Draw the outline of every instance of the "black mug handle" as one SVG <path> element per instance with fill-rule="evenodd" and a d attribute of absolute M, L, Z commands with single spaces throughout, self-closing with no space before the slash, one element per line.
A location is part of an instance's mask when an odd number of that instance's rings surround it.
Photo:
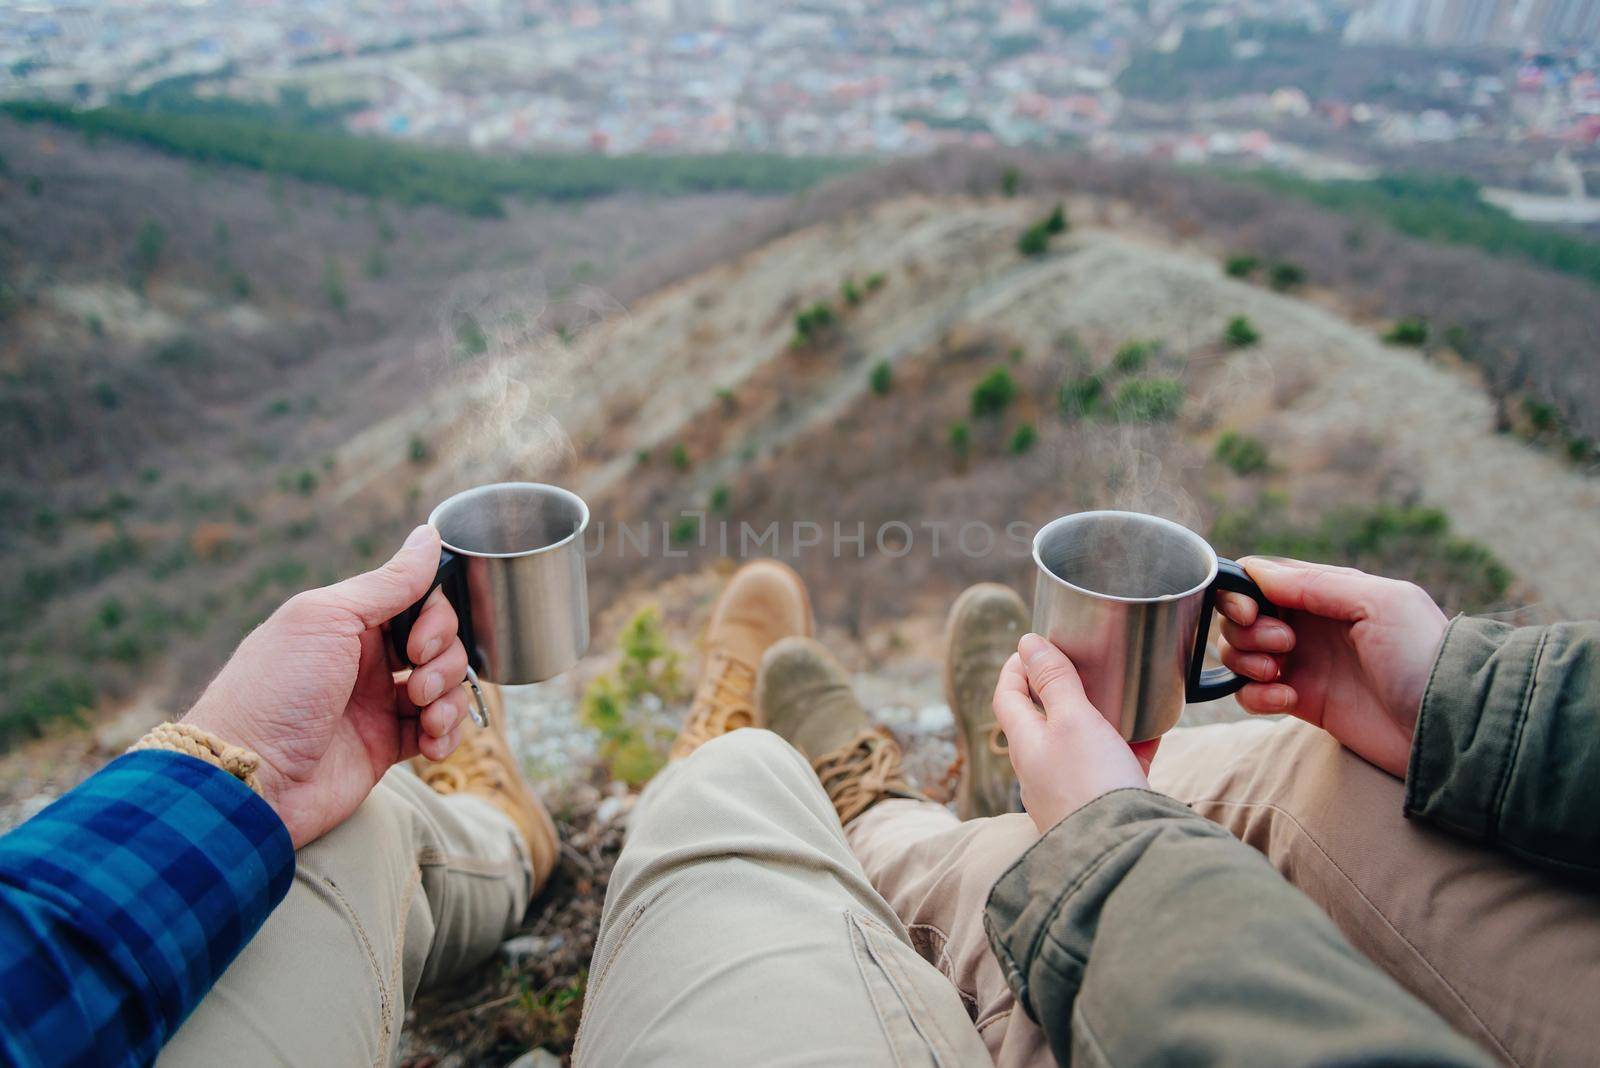
<path fill-rule="evenodd" d="M 1244 594 L 1255 600 L 1263 614 L 1276 617 L 1278 612 L 1259 587 L 1237 563 L 1230 559 L 1219 558 L 1217 575 L 1204 594 L 1194 648 L 1186 683 L 1186 702 L 1193 703 L 1211 701 L 1234 694 L 1251 680 L 1224 667 L 1204 668 L 1204 659 L 1217 590 Z"/>
<path fill-rule="evenodd" d="M 481 727 L 488 726 L 488 713 L 477 675 L 482 668 L 475 641 L 467 582 L 467 558 L 442 547 L 435 578 L 420 599 L 389 621 L 388 632 L 392 650 L 401 664 L 413 666 L 407 652 L 409 637 L 426 601 L 435 589 L 441 589 L 457 615 L 459 636 L 468 655 L 467 680 L 474 699 L 469 709 L 475 722 Z"/>

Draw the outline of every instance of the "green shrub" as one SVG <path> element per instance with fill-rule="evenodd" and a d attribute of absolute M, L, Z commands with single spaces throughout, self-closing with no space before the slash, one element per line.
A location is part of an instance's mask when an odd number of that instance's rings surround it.
<path fill-rule="evenodd" d="M 303 496 L 309 496 L 315 492 L 318 483 L 318 479 L 315 473 L 309 469 L 303 469 L 295 476 L 293 484 L 296 491 Z"/>
<path fill-rule="evenodd" d="M 635 454 L 635 461 L 638 466 L 645 466 L 649 464 L 652 455 L 650 449 L 638 448 Z"/>
<path fill-rule="evenodd" d="M 869 275 L 865 282 L 865 286 L 868 293 L 874 293 L 881 289 L 886 283 L 886 275 L 881 272 L 876 272 Z"/>
<path fill-rule="evenodd" d="M 1112 368 L 1120 374 L 1134 374 L 1143 369 L 1150 358 L 1159 349 L 1159 342 L 1131 340 L 1122 345 L 1113 356 Z"/>
<path fill-rule="evenodd" d="M 608 766 L 613 777 L 636 787 L 644 784 L 663 766 L 672 731 L 660 714 L 661 705 L 682 699 L 683 684 L 679 654 L 667 643 L 659 612 L 653 607 L 645 607 L 624 626 L 619 637 L 620 660 L 613 670 L 597 677 L 587 686 L 579 704 L 581 720 L 600 735 L 599 756 Z"/>
<path fill-rule="evenodd" d="M 1261 263 L 1257 257 L 1246 254 L 1236 254 L 1228 257 L 1225 262 L 1225 271 L 1229 276 L 1237 278 L 1246 278 L 1253 274 Z"/>
<path fill-rule="evenodd" d="M 141 225 L 135 236 L 134 255 L 134 268 L 137 276 L 145 276 L 151 273 L 158 267 L 167 243 L 167 235 L 163 226 L 154 219 L 146 219 Z"/>
<path fill-rule="evenodd" d="M 847 277 L 841 285 L 841 295 L 845 302 L 852 307 L 858 305 L 862 299 L 862 293 L 853 279 Z"/>
<path fill-rule="evenodd" d="M 182 335 L 166 342 L 157 347 L 153 354 L 154 362 L 167 367 L 183 371 L 198 371 L 210 368 L 214 362 L 212 353 L 196 339 L 187 335 Z"/>
<path fill-rule="evenodd" d="M 870 387 L 874 393 L 881 396 L 889 393 L 892 386 L 892 368 L 888 360 L 880 360 L 873 367 L 870 374 Z"/>
<path fill-rule="evenodd" d="M 810 307 L 802 310 L 796 314 L 795 325 L 794 347 L 804 347 L 818 342 L 830 332 L 836 320 L 833 310 L 827 303 L 819 301 Z"/>
<path fill-rule="evenodd" d="M 334 311 L 342 314 L 347 306 L 348 298 L 343 279 L 343 273 L 338 258 L 331 255 L 326 259 L 323 281 L 324 292 L 329 305 Z"/>
<path fill-rule="evenodd" d="M 1068 224 L 1063 203 L 1058 201 L 1044 222 L 1046 232 L 1051 235 L 1058 235 L 1068 230 Z"/>
<path fill-rule="evenodd" d="M 1092 414 L 1097 407 L 1104 394 L 1104 383 L 1099 373 L 1089 372 L 1063 384 L 1060 391 L 1060 409 L 1063 416 L 1068 418 L 1085 417 Z"/>
<path fill-rule="evenodd" d="M 673 467 L 680 472 L 687 471 L 691 465 L 691 460 L 686 446 L 681 443 L 675 443 L 670 453 L 670 461 Z"/>
<path fill-rule="evenodd" d="M 738 401 L 737 396 L 731 388 L 718 387 L 714 394 L 725 413 L 732 414 L 738 410 Z"/>
<path fill-rule="evenodd" d="M 1015 166 L 1008 166 L 1002 171 L 1001 182 L 1001 191 L 1006 198 L 1015 197 L 1020 188 L 1021 178 L 1020 170 Z"/>
<path fill-rule="evenodd" d="M 1019 252 L 1025 256 L 1036 257 L 1044 255 L 1048 250 L 1050 234 L 1045 223 L 1037 223 L 1024 230 L 1018 240 L 1017 247 Z"/>
<path fill-rule="evenodd" d="M 127 614 L 123 603 L 114 596 L 103 601 L 98 613 L 99 626 L 104 630 L 115 630 L 125 621 Z"/>
<path fill-rule="evenodd" d="M 409 439 L 408 450 L 409 461 L 414 464 L 422 464 L 429 458 L 430 452 L 427 441 L 419 435 L 414 435 Z"/>
<path fill-rule="evenodd" d="M 364 267 L 365 273 L 368 278 L 377 279 L 385 277 L 389 271 L 387 261 L 380 247 L 375 246 L 368 252 Z"/>
<path fill-rule="evenodd" d="M 1288 291 L 1301 285 L 1305 282 L 1306 276 L 1304 269 L 1295 264 L 1287 262 L 1281 262 L 1273 264 L 1269 271 L 1268 280 L 1271 288 L 1280 292 Z"/>
<path fill-rule="evenodd" d="M 1168 378 L 1151 379 L 1133 379 L 1123 382 L 1116 391 L 1115 410 L 1120 418 L 1136 421 L 1168 421 L 1176 416 L 1181 407 L 1183 398 L 1183 385 L 1176 380 Z"/>
<path fill-rule="evenodd" d="M 1008 445 L 1010 452 L 1019 455 L 1026 453 L 1033 447 L 1037 437 L 1035 429 L 1029 422 L 1018 425 L 1010 439 Z"/>
<path fill-rule="evenodd" d="M 951 449 L 959 455 L 965 455 L 970 449 L 970 430 L 968 424 L 963 421 L 958 421 L 950 426 L 948 433 L 948 441 Z"/>
<path fill-rule="evenodd" d="M 1383 337 L 1384 341 L 1389 344 L 1421 347 L 1427 343 L 1429 332 L 1428 325 L 1424 319 L 1413 317 L 1399 319 Z"/>
<path fill-rule="evenodd" d="M 682 516 L 673 522 L 669 532 L 671 541 L 675 544 L 687 544 L 694 541 L 699 537 L 700 529 L 700 522 L 695 516 Z"/>
<path fill-rule="evenodd" d="M 1258 438 L 1228 430 L 1220 437 L 1215 450 L 1215 456 L 1235 473 L 1243 476 L 1263 471 L 1268 466 L 1268 453 L 1265 444 Z"/>
<path fill-rule="evenodd" d="M 462 314 L 455 317 L 456 355 L 463 358 L 471 358 L 484 354 L 489 349 L 489 339 L 477 319 L 469 315 Z"/>
<path fill-rule="evenodd" d="M 1559 412 L 1553 404 L 1530 398 L 1524 398 L 1523 407 L 1534 435 L 1541 435 L 1556 430 L 1560 425 Z"/>
<path fill-rule="evenodd" d="M 998 417 L 1017 396 L 1018 387 L 1010 372 L 1003 368 L 996 368 L 978 382 L 971 393 L 971 410 L 973 415 L 979 417 Z"/>
<path fill-rule="evenodd" d="M 720 483 L 713 487 L 708 500 L 710 510 L 714 512 L 724 512 L 730 503 L 731 492 L 728 486 Z"/>
<path fill-rule="evenodd" d="M 1231 348 L 1244 348 L 1252 346 L 1260 340 L 1260 335 L 1247 316 L 1240 315 L 1230 318 L 1224 333 L 1224 340 Z"/>

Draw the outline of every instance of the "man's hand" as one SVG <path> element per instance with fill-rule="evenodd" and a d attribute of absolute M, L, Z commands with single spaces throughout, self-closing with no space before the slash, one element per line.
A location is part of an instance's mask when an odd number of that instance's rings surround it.
<path fill-rule="evenodd" d="M 998 723 L 1006 735 L 1009 757 L 1020 781 L 1024 806 L 1041 833 L 1100 795 L 1124 787 L 1148 788 L 1147 773 L 1160 739 L 1130 745 L 1088 700 L 1076 668 L 1063 652 L 1044 638 L 1032 633 L 1022 636 L 1017 654 L 1013 654 L 1003 667 L 992 705 Z"/>
<path fill-rule="evenodd" d="M 430 598 L 408 638 L 407 655 L 417 667 L 407 677 L 394 673 L 381 626 L 421 597 L 434 577 L 440 554 L 439 534 L 429 525 L 414 529 L 401 550 L 380 568 L 330 586 L 295 595 L 245 639 L 184 720 L 232 743 L 250 748 L 263 759 L 257 775 L 263 797 L 282 818 L 297 849 L 332 829 L 354 812 L 389 766 L 418 753 L 437 761 L 454 750 L 468 699 L 461 687 L 467 663 L 454 610 L 437 590 Z"/>
<path fill-rule="evenodd" d="M 1254 600 L 1235 594 L 1222 594 L 1218 605 L 1224 614 L 1222 663 L 1252 680 L 1236 695 L 1241 706 L 1253 713 L 1290 713 L 1324 729 L 1351 751 L 1399 778 L 1405 777 L 1413 733 L 1427 681 L 1448 620 L 1425 591 L 1411 583 L 1369 575 L 1354 569 L 1293 561 L 1247 558 L 1240 561 L 1271 602 L 1283 611 L 1282 620 L 1260 615 Z"/>

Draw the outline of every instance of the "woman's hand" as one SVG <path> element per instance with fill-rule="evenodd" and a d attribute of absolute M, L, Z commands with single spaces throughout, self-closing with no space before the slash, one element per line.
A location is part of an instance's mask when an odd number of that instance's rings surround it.
<path fill-rule="evenodd" d="M 1294 561 L 1247 558 L 1240 562 L 1273 604 L 1283 610 L 1281 620 L 1260 615 L 1254 600 L 1235 594 L 1222 594 L 1218 604 L 1224 615 L 1222 663 L 1254 681 L 1239 691 L 1237 701 L 1250 713 L 1289 713 L 1324 729 L 1351 751 L 1397 777 L 1404 778 L 1421 701 L 1448 620 L 1425 591 L 1411 583 L 1374 576 L 1353 569 Z"/>
<path fill-rule="evenodd" d="M 283 820 L 297 849 L 321 836 L 351 815 L 390 766 L 417 753 L 440 761 L 454 749 L 467 707 L 463 683 L 468 658 L 458 637 L 456 613 L 437 590 L 428 601 L 408 638 L 407 655 L 417 667 L 407 675 L 394 672 L 381 626 L 415 602 L 431 585 L 440 555 L 439 534 L 430 525 L 415 529 L 397 554 L 380 568 L 327 587 L 295 595 L 245 639 L 184 720 L 229 742 L 251 748 L 262 760 L 257 776 L 261 794 Z"/>
<path fill-rule="evenodd" d="M 1006 736 L 1009 755 L 1021 786 L 1024 806 L 1041 833 L 1101 794 L 1127 787 L 1148 788 L 1147 773 L 1160 739 L 1130 745 L 1088 700 L 1078 673 L 1071 661 L 1049 641 L 1032 633 L 1022 636 L 1018 650 L 1003 667 L 992 705 L 997 721 Z"/>

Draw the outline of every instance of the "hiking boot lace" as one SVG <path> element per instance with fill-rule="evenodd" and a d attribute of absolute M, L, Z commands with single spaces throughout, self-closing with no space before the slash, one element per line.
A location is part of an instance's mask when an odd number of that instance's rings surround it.
<path fill-rule="evenodd" d="M 880 800 L 892 797 L 917 798 L 921 796 L 911 789 L 901 772 L 902 752 L 897 742 L 881 727 L 863 729 L 850 743 L 813 761 L 813 766 L 843 825 L 847 824 Z"/>
<path fill-rule="evenodd" d="M 506 773 L 494 744 L 481 732 L 462 740 L 455 752 L 443 762 L 427 764 L 416 770 L 422 781 L 439 794 L 468 793 L 491 796 L 508 788 Z"/>
<path fill-rule="evenodd" d="M 751 699 L 756 680 L 756 671 L 740 660 L 719 649 L 714 649 L 708 654 L 705 673 L 678 738 L 671 749 L 674 758 L 686 755 L 710 739 L 737 729 L 756 725 L 756 714 Z"/>

